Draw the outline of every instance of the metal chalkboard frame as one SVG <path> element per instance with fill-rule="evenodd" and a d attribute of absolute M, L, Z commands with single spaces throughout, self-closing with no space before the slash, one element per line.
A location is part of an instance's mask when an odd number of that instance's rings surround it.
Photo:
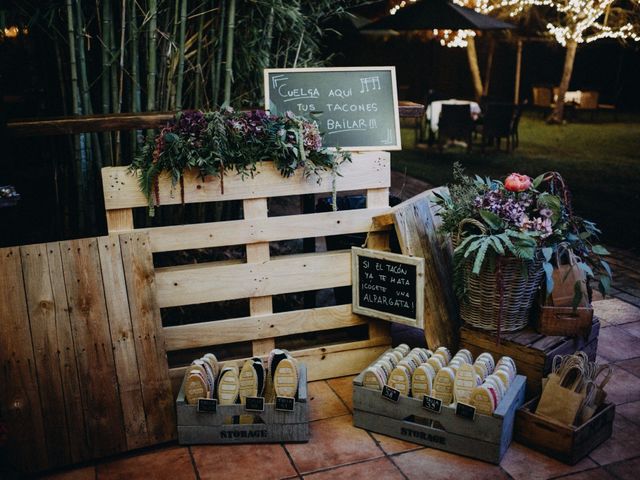
<path fill-rule="evenodd" d="M 263 79 L 264 83 L 265 101 L 265 109 L 269 110 L 270 100 L 269 78 L 270 74 L 295 73 L 311 73 L 334 72 L 358 72 L 369 71 L 376 72 L 385 71 L 390 72 L 392 88 L 394 121 L 395 143 L 389 144 L 368 145 L 356 146 L 345 146 L 340 148 L 346 151 L 374 151 L 383 150 L 388 151 L 397 150 L 401 150 L 401 136 L 398 101 L 396 76 L 395 67 L 391 66 L 368 66 L 364 67 L 323 67 L 301 68 L 270 68 L 264 69 Z M 335 149 L 335 147 L 327 147 L 330 149 Z"/>

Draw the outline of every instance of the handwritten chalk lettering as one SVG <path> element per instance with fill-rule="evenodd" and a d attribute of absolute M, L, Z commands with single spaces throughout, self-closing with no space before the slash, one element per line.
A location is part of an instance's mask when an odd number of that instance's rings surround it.
<path fill-rule="evenodd" d="M 352 88 L 346 89 L 335 88 L 330 90 L 328 96 L 331 97 L 335 97 L 344 98 L 352 96 Z"/>
<path fill-rule="evenodd" d="M 398 307 L 407 309 L 414 308 L 414 302 L 410 302 L 402 299 L 392 299 L 385 296 L 367 293 L 363 295 L 362 300 L 365 302 L 369 302 L 375 304 L 393 307 Z"/>
<path fill-rule="evenodd" d="M 431 411 L 435 413 L 440 413 L 441 411 L 442 401 L 439 399 L 430 396 L 424 395 L 423 399 L 423 403 L 422 407 L 427 410 Z"/>
<path fill-rule="evenodd" d="M 296 104 L 296 107 L 299 112 L 313 112 L 317 110 L 314 104 L 311 104 L 300 103 Z"/>
<path fill-rule="evenodd" d="M 361 104 L 350 104 L 328 103 L 326 104 L 328 112 L 368 112 L 373 113 L 378 112 L 378 108 L 377 103 Z"/>
<path fill-rule="evenodd" d="M 381 90 L 380 80 L 378 76 L 372 77 L 366 77 L 360 79 L 361 83 L 361 89 L 360 93 L 366 93 L 370 91 Z"/>
<path fill-rule="evenodd" d="M 398 402 L 400 395 L 400 391 L 386 385 L 383 388 L 381 395 L 384 399 L 394 402 Z"/>
<path fill-rule="evenodd" d="M 361 286 L 365 290 L 379 291 L 383 293 L 387 292 L 387 287 L 380 285 L 366 283 Z"/>
<path fill-rule="evenodd" d="M 286 102 L 304 99 L 315 99 L 319 98 L 320 94 L 318 88 L 289 88 L 286 83 L 278 86 L 277 90 L 280 96 L 285 100 L 282 101 Z"/>
<path fill-rule="evenodd" d="M 351 120 L 349 119 L 343 119 L 339 120 L 333 119 L 327 119 L 327 126 L 328 134 L 335 134 L 340 132 L 362 130 L 363 131 L 367 129 L 367 123 L 365 118 Z"/>
<path fill-rule="evenodd" d="M 377 120 L 375 119 L 370 119 L 369 122 L 369 128 L 372 129 L 376 129 L 377 127 Z"/>

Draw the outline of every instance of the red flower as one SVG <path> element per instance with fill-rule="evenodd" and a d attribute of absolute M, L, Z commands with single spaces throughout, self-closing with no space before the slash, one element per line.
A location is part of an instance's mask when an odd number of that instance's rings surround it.
<path fill-rule="evenodd" d="M 507 177 L 504 185 L 507 190 L 514 192 L 522 192 L 529 189 L 532 185 L 532 181 L 530 177 L 526 175 L 521 175 L 517 173 L 513 173 Z"/>

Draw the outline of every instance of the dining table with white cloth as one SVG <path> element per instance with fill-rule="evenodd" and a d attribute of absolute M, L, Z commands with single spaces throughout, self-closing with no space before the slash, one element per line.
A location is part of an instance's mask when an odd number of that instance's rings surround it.
<path fill-rule="evenodd" d="M 476 102 L 467 100 L 449 99 L 447 100 L 437 100 L 430 103 L 427 108 L 426 113 L 426 117 L 429 125 L 432 132 L 437 132 L 439 127 L 438 127 L 442 105 L 470 105 L 470 114 L 475 121 L 480 116 L 481 112 L 480 105 Z"/>

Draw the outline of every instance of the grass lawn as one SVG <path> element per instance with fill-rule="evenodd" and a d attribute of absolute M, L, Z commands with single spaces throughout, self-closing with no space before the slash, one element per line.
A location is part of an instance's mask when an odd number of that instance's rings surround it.
<path fill-rule="evenodd" d="M 446 149 L 441 154 L 437 149 L 415 150 L 413 129 L 403 129 L 403 151 L 392 153 L 392 168 L 435 185 L 447 184 L 452 178 L 452 163 L 459 160 L 470 174 L 487 175 L 502 179 L 511 172 L 527 174 L 534 177 L 547 171 L 558 171 L 563 175 L 573 195 L 574 207 L 577 214 L 596 222 L 603 231 L 603 241 L 612 245 L 631 248 L 640 246 L 640 116 L 618 123 L 575 123 L 559 126 L 548 125 L 538 116 L 532 114 L 523 116 L 520 126 L 520 147 L 510 154 L 487 147 L 485 154 L 480 153 L 480 148 L 475 146 L 470 154 L 459 148 Z"/>

